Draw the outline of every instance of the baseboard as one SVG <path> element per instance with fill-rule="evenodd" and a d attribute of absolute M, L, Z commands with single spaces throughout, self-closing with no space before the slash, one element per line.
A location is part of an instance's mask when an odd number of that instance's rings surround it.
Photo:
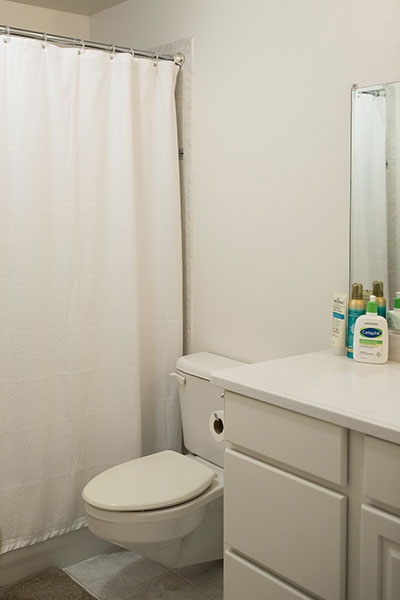
<path fill-rule="evenodd" d="M 50 539 L 44 542 L 9 552 L 0 556 L 0 585 L 11 583 L 50 566 L 55 566 L 63 568 L 82 561 L 93 556 L 110 551 L 114 546 L 94 536 L 85 526 L 80 530 Z"/>

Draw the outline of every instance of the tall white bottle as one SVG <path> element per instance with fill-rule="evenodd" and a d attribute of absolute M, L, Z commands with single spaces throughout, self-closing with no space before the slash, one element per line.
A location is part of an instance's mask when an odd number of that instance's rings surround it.
<path fill-rule="evenodd" d="M 400 293 L 396 291 L 396 297 L 394 300 L 394 306 L 393 310 L 389 310 L 387 314 L 387 318 L 388 322 L 389 330 L 393 330 L 399 333 L 400 331 Z"/>
<path fill-rule="evenodd" d="M 357 318 L 354 328 L 354 342 L 353 357 L 355 361 L 359 362 L 381 364 L 387 362 L 388 356 L 388 326 L 385 318 L 377 314 L 378 308 L 375 295 L 371 295 L 366 308 L 366 314 Z"/>

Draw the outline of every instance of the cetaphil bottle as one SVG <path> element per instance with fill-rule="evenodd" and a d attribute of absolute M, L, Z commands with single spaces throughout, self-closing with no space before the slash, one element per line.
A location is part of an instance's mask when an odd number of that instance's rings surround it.
<path fill-rule="evenodd" d="M 357 318 L 354 329 L 354 338 L 353 357 L 355 361 L 360 362 L 378 364 L 386 363 L 388 358 L 388 329 L 387 320 L 383 317 L 378 315 L 378 306 L 375 296 L 371 294 L 369 303 L 367 303 L 366 314 Z"/>
<path fill-rule="evenodd" d="M 394 300 L 394 306 L 393 310 L 389 310 L 387 314 L 388 325 L 389 329 L 400 333 L 400 294 L 396 292 L 396 297 Z"/>

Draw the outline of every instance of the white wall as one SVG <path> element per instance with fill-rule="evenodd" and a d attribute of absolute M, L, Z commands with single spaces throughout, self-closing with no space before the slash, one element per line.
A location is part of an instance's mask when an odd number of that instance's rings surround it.
<path fill-rule="evenodd" d="M 190 36 L 194 37 L 193 92 L 194 314 L 193 351 L 203 349 L 250 361 L 316 350 L 329 345 L 331 298 L 334 291 L 348 288 L 350 93 L 352 83 L 367 85 L 400 78 L 400 48 L 398 0 L 282 0 L 131 0 L 91 17 L 91 38 L 145 48 Z"/>
<path fill-rule="evenodd" d="M 89 17 L 56 10 L 47 9 L 39 7 L 13 2 L 6 0 L 0 0 L 0 24 L 46 32 L 55 34 L 87 39 L 89 36 Z"/>

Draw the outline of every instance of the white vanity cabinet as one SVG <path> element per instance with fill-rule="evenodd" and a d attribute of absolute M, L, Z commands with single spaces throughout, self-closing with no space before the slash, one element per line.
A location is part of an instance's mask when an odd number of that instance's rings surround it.
<path fill-rule="evenodd" d="M 387 364 L 384 368 L 357 364 L 343 357 L 335 357 L 328 353 L 316 353 L 235 368 L 213 374 L 212 381 L 225 389 L 225 536 L 225 577 L 224 600 L 400 600 L 400 365 Z"/>
<path fill-rule="evenodd" d="M 318 482 L 323 477 L 328 481 L 345 483 L 347 471 L 347 432 L 342 428 L 238 395 L 225 392 L 225 437 L 232 447 L 226 450 L 225 463 L 225 541 L 230 550 L 227 556 L 225 600 L 239 600 L 236 584 L 232 585 L 230 572 L 235 572 L 234 560 L 240 560 L 243 582 L 247 579 L 250 587 L 255 579 L 262 598 L 274 600 L 279 596 L 273 589 L 281 586 L 280 597 L 285 598 L 309 598 L 308 593 L 327 600 L 341 600 L 345 598 L 346 580 L 346 531 L 347 499 L 345 495 L 313 481 L 318 473 Z M 268 570 L 268 576 L 253 570 L 254 565 Z M 247 596 L 253 598 L 253 593 L 249 588 Z M 308 478 L 290 471 L 300 473 L 300 469 Z M 289 471 L 280 465 L 293 467 Z"/>

